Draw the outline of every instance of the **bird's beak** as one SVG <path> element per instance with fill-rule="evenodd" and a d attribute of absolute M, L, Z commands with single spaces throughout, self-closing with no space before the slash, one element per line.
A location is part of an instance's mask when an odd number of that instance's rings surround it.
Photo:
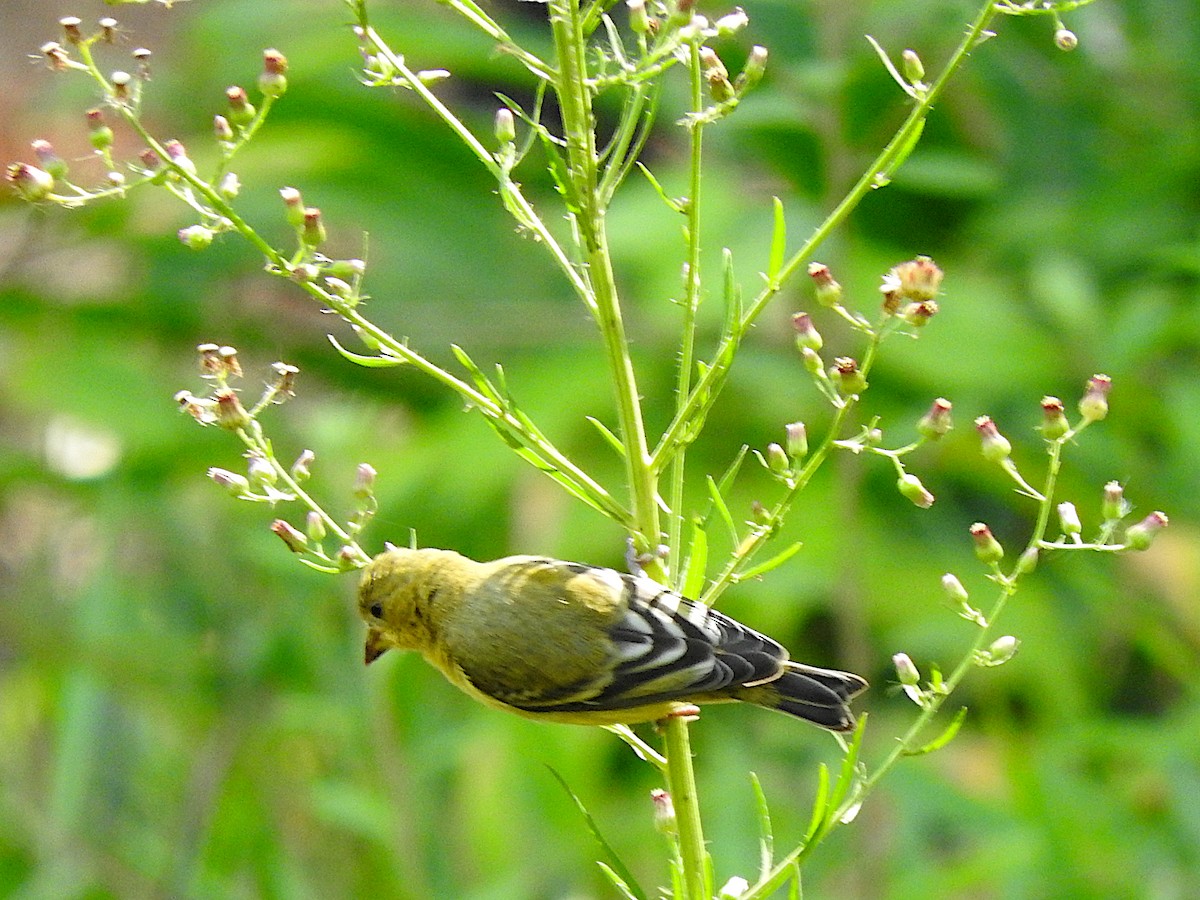
<path fill-rule="evenodd" d="M 364 650 L 364 664 L 370 664 L 391 648 L 391 643 L 380 629 L 369 627 L 366 636 Z"/>

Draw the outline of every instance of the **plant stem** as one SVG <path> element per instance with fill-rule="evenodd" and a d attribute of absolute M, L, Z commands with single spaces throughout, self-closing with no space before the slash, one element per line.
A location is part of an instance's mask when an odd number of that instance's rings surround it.
<path fill-rule="evenodd" d="M 668 761 L 667 782 L 676 815 L 686 900 L 706 900 L 706 854 L 687 723 L 683 717 L 669 717 L 665 725 L 666 753 Z"/>

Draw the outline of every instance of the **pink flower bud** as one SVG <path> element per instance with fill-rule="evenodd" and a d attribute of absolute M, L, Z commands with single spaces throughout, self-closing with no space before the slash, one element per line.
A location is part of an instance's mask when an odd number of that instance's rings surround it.
<path fill-rule="evenodd" d="M 236 125 L 242 127 L 247 125 L 253 120 L 256 113 L 255 107 L 249 101 L 245 88 L 235 85 L 226 89 L 226 95 L 229 111 L 229 120 Z"/>
<path fill-rule="evenodd" d="M 974 424 L 981 437 L 981 447 L 983 455 L 987 460 L 994 462 L 1000 462 L 1008 458 L 1011 453 L 1011 444 L 1004 436 L 1000 434 L 993 420 L 988 416 L 981 416 L 976 419 Z"/>
<path fill-rule="evenodd" d="M 801 312 L 793 315 L 792 324 L 796 334 L 796 347 L 801 350 L 807 348 L 818 352 L 823 347 L 823 338 L 815 327 L 809 314 Z"/>
<path fill-rule="evenodd" d="M 804 459 L 808 452 L 808 442 L 805 423 L 800 422 L 786 424 L 785 430 L 787 455 L 794 460 Z"/>
<path fill-rule="evenodd" d="M 969 530 L 975 544 L 975 552 L 978 559 L 989 564 L 998 562 L 1003 558 L 1004 552 L 1002 546 L 995 538 L 986 524 L 982 523 L 974 523 Z"/>
<path fill-rule="evenodd" d="M 917 430 L 919 434 L 929 440 L 936 440 L 947 433 L 952 427 L 952 421 L 951 416 L 952 404 L 944 398 L 938 398 L 933 401 L 929 410 L 917 423 Z"/>
<path fill-rule="evenodd" d="M 249 493 L 250 485 L 247 478 L 239 474 L 220 468 L 213 467 L 208 469 L 207 476 L 219 486 L 225 489 L 234 496 L 241 497 Z"/>
<path fill-rule="evenodd" d="M 321 245 L 326 239 L 326 233 L 320 209 L 315 207 L 306 207 L 303 212 L 303 225 L 301 231 L 301 239 L 307 247 L 314 248 Z"/>
<path fill-rule="evenodd" d="M 1071 429 L 1065 414 L 1063 403 L 1058 397 L 1047 396 L 1042 398 L 1041 405 L 1043 412 L 1043 419 L 1039 429 L 1046 440 L 1057 440 L 1065 435 Z"/>
<path fill-rule="evenodd" d="M 267 97 L 279 97 L 286 91 L 288 84 L 286 75 L 288 67 L 287 58 L 276 49 L 265 49 L 263 53 L 263 70 L 258 79 L 258 85 L 261 92 Z"/>
<path fill-rule="evenodd" d="M 653 818 L 655 829 L 661 833 L 670 836 L 675 834 L 677 830 L 677 824 L 676 815 L 671 796 L 665 789 L 653 789 L 650 794 L 654 809 Z"/>
<path fill-rule="evenodd" d="M 302 553 L 307 550 L 308 538 L 301 532 L 282 519 L 276 519 L 270 527 L 272 532 L 279 536 L 290 550 L 295 553 Z"/>
<path fill-rule="evenodd" d="M 828 373 L 835 386 L 843 397 L 848 397 L 860 394 L 867 388 L 868 384 L 860 369 L 856 360 L 849 357 L 839 357 L 834 360 L 834 365 Z"/>
<path fill-rule="evenodd" d="M 54 186 L 54 177 L 47 172 L 35 166 L 23 163 L 13 163 L 7 167 L 6 178 L 24 200 L 35 202 L 47 199 L 51 194 Z"/>
<path fill-rule="evenodd" d="M 1142 551 L 1148 549 L 1157 534 L 1168 526 L 1169 520 L 1166 514 L 1160 511 L 1155 511 L 1127 530 L 1125 538 L 1126 544 L 1131 550 Z"/>
<path fill-rule="evenodd" d="M 1079 404 L 1079 409 L 1085 421 L 1090 422 L 1101 420 L 1106 417 L 1108 410 L 1107 396 L 1111 390 L 1112 382 L 1108 375 L 1096 374 L 1088 381 L 1085 393 Z"/>
<path fill-rule="evenodd" d="M 250 416 L 242 405 L 236 392 L 231 389 L 222 389 L 213 396 L 217 403 L 217 413 L 216 424 L 223 428 L 233 431 L 246 427 L 251 421 Z"/>
<path fill-rule="evenodd" d="M 1130 503 L 1124 498 L 1123 487 L 1120 483 L 1114 480 L 1107 483 L 1104 487 L 1102 506 L 1102 514 L 1106 521 L 1119 520 L 1129 513 Z"/>
<path fill-rule="evenodd" d="M 831 271 L 828 266 L 814 261 L 808 267 L 808 274 L 812 278 L 816 291 L 816 298 L 819 304 L 826 307 L 833 307 L 838 305 L 842 297 L 842 287 L 833 277 Z"/>

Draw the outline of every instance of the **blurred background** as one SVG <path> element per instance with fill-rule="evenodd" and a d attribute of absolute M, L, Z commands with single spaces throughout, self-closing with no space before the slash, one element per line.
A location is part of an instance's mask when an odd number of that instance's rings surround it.
<path fill-rule="evenodd" d="M 316 451 L 313 490 L 344 515 L 356 463 L 376 465 L 381 509 L 366 546 L 409 537 L 485 559 L 524 551 L 621 566 L 623 535 L 514 458 L 458 399 L 410 371 L 356 369 L 332 352 L 324 335 L 339 327 L 287 284 L 263 275 L 259 256 L 232 236 L 197 254 L 175 238 L 194 218 L 165 193 L 147 191 L 75 212 L 0 199 L 0 896 L 28 898 L 607 897 L 590 835 L 548 767 L 562 774 L 645 885 L 663 883 L 665 846 L 651 824 L 652 771 L 604 731 L 526 722 L 475 706 L 417 658 L 394 656 L 364 670 L 352 580 L 302 568 L 266 529 L 277 510 L 232 500 L 204 477 L 209 465 L 240 469 L 239 445 L 175 412 L 176 390 L 202 391 L 193 347 L 212 340 L 240 348 L 250 398 L 277 358 L 300 366 L 299 397 L 265 417 L 281 458 Z M 938 577 L 955 571 L 983 606 L 992 596 L 969 547 L 967 525 L 983 519 L 1009 549 L 1026 541 L 1035 511 L 979 453 L 971 418 L 993 415 L 1034 484 L 1041 478 L 1040 397 L 1059 395 L 1071 410 L 1093 372 L 1113 377 L 1112 414 L 1070 450 L 1060 488 L 1094 529 L 1104 482 L 1121 480 L 1138 517 L 1163 508 L 1173 521 L 1149 553 L 1119 557 L 1073 554 L 1046 559 L 1004 617 L 1022 652 L 1007 666 L 972 674 L 961 693 L 972 714 L 946 750 L 904 763 L 805 868 L 806 897 L 1191 897 L 1200 883 L 1200 465 L 1200 230 L 1200 11 L 1191 0 L 1102 0 L 1069 16 L 1079 49 L 1057 51 L 1048 19 L 1003 19 L 939 103 L 920 147 L 888 189 L 873 193 L 819 256 L 865 309 L 887 267 L 924 252 L 946 269 L 941 312 L 920 338 L 887 344 L 864 405 L 898 446 L 936 395 L 952 399 L 959 428 L 910 463 L 939 500 L 922 512 L 896 494 L 891 467 L 847 455 L 824 469 L 779 539 L 806 545 L 785 567 L 727 593 L 723 608 L 785 641 L 799 658 L 867 674 L 868 765 L 884 756 L 915 710 L 892 686 L 891 654 L 906 650 L 924 671 L 956 663 L 973 628 L 942 604 Z M 0 159 L 32 161 L 29 140 L 50 139 L 83 184 L 103 174 L 89 154 L 83 113 L 98 102 L 85 80 L 30 60 L 64 15 L 118 16 L 124 35 L 104 64 L 124 69 L 135 46 L 154 50 L 144 119 L 160 138 L 181 138 L 203 171 L 213 160 L 210 125 L 229 84 L 254 85 L 264 46 L 289 56 L 291 89 L 238 162 L 241 213 L 281 247 L 289 240 L 277 189 L 293 184 L 325 212 L 332 255 L 369 257 L 370 316 L 446 366 L 456 341 L 484 367 L 502 361 L 516 397 L 552 438 L 605 482 L 618 485 L 621 469 L 583 416 L 616 422 L 595 330 L 535 244 L 516 234 L 486 175 L 407 92 L 363 89 L 347 12 L 337 0 L 211 0 L 113 9 L 95 0 L 7 0 L 0 9 Z M 976 6 L 959 0 L 745 0 L 749 29 L 717 47 L 734 73 L 754 42 L 771 48 L 767 79 L 733 117 L 708 131 L 706 270 L 713 293 L 702 310 L 701 348 L 711 347 L 720 318 L 719 251 L 728 246 L 748 295 L 766 262 L 773 194 L 785 200 L 793 246 L 810 232 L 901 121 L 905 101 L 862 37 L 917 50 L 936 73 Z M 783 717 L 732 707 L 711 710 L 693 730 L 701 795 L 718 877 L 753 876 L 758 862 L 751 769 L 763 780 L 781 848 L 804 832 L 819 763 L 838 759 L 831 739 Z M 635 174 L 611 214 L 612 241 L 651 432 L 668 422 L 679 310 L 680 223 Z M 792 348 L 789 315 L 813 303 L 800 282 L 785 291 L 746 342 L 733 379 L 690 460 L 699 500 L 704 472 L 720 473 L 743 442 L 760 449 L 800 418 L 818 435 L 827 416 Z M 498 92 L 528 100 L 525 72 L 436 2 L 376 2 L 376 24 L 413 67 L 451 70 L 438 93 L 487 137 Z M 674 79 L 645 159 L 671 196 L 685 192 L 686 155 L 676 125 L 684 86 Z M 496 0 L 487 7 L 534 47 L 546 45 L 543 5 Z M 750 470 L 734 494 L 735 515 L 774 495 L 769 481 Z M 829 357 L 862 349 L 831 317 L 817 315 Z M 549 201 L 553 190 L 535 164 L 519 172 L 532 197 Z M 118 155 L 131 159 L 141 146 L 118 128 Z"/>

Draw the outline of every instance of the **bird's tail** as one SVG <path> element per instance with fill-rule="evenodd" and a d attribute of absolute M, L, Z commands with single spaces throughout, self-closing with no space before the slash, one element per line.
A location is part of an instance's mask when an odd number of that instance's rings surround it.
<path fill-rule="evenodd" d="M 780 677 L 768 683 L 745 689 L 737 694 L 737 699 L 775 709 L 806 720 L 829 730 L 842 732 L 854 730 L 855 719 L 849 707 L 849 701 L 868 687 L 866 680 L 852 673 L 819 668 L 789 661 Z"/>

